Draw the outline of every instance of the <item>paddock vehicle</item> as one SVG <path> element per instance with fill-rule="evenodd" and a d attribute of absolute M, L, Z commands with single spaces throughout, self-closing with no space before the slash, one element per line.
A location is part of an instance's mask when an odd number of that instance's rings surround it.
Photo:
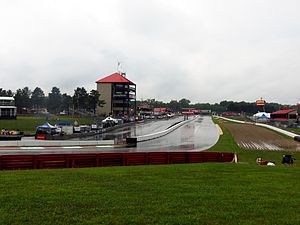
<path fill-rule="evenodd" d="M 118 124 L 118 120 L 111 117 L 109 117 L 105 118 L 103 121 L 102 119 L 102 123 L 112 122 L 116 124 Z"/>

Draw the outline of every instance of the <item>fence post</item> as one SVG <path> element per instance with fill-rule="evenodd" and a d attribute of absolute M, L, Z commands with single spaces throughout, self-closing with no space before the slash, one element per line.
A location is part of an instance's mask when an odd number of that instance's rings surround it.
<path fill-rule="evenodd" d="M 185 163 L 190 163 L 190 155 L 191 153 L 190 152 L 186 152 L 185 155 Z"/>

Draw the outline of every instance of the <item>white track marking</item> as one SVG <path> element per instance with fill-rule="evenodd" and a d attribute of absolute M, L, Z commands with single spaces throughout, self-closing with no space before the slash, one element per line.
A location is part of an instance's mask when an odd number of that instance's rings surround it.
<path fill-rule="evenodd" d="M 79 149 L 83 147 L 80 146 L 66 146 L 61 148 L 68 149 Z"/>

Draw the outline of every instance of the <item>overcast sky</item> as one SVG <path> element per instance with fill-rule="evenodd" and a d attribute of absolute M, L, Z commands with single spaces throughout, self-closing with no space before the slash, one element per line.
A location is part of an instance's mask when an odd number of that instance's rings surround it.
<path fill-rule="evenodd" d="M 137 99 L 153 98 L 164 101 L 186 98 L 194 102 L 219 102 L 223 100 L 244 101 L 252 102 L 262 97 L 268 102 L 277 102 L 287 104 L 294 104 L 300 101 L 300 0 L 153 0 L 149 1 L 135 0 L 16 0 L 0 0 L 0 88 L 14 90 L 27 86 L 32 90 L 37 86 L 42 88 L 46 95 L 54 85 L 59 87 L 62 93 L 72 94 L 76 87 L 84 87 L 88 90 L 97 88 L 94 81 L 116 72 L 118 60 L 122 63 L 122 67 L 127 73 L 127 78 L 137 84 Z"/>

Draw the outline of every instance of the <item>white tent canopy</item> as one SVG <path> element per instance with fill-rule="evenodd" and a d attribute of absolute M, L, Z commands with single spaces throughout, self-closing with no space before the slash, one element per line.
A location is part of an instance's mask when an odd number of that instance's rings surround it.
<path fill-rule="evenodd" d="M 270 119 L 270 117 L 271 113 L 261 112 L 259 112 L 253 115 L 253 117 L 257 119 Z"/>

